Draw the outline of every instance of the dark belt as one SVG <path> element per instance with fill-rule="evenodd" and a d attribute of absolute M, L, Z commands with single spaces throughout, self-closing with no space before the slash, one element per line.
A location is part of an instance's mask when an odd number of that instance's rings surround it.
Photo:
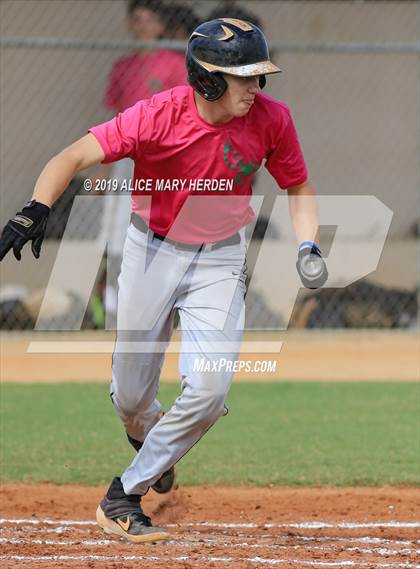
<path fill-rule="evenodd" d="M 223 240 L 208 244 L 189 244 L 175 241 L 155 232 L 151 232 L 153 238 L 175 246 L 180 249 L 199 251 L 206 245 L 211 245 L 211 250 L 226 246 L 239 244 L 241 240 L 239 233 L 237 233 Z M 131 217 L 131 223 L 139 230 L 146 234 L 149 230 L 143 218 L 132 212 Z"/>

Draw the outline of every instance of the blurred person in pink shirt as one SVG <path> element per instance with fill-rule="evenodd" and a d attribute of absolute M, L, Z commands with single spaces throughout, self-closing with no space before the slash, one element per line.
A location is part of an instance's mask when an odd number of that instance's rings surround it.
<path fill-rule="evenodd" d="M 103 102 L 105 107 L 117 114 L 136 104 L 139 100 L 148 99 L 156 93 L 181 85 L 187 85 L 187 77 L 184 53 L 160 49 L 138 49 L 117 59 L 111 69 Z M 150 41 L 166 38 L 186 39 L 191 31 L 199 24 L 192 10 L 180 5 L 174 6 L 159 0 L 128 0 L 128 30 L 135 40 Z M 107 326 L 114 327 L 116 322 L 117 298 L 117 285 L 116 280 L 120 269 L 122 252 L 131 209 L 129 192 L 121 190 L 118 194 L 118 200 L 106 200 L 103 215 L 103 231 L 108 241 L 108 269 L 111 273 L 108 277 L 108 285 L 106 289 L 105 301 L 108 318 Z M 102 165 L 99 169 L 95 178 L 117 179 L 120 187 L 124 182 L 127 187 L 133 176 L 133 161 L 127 158 L 114 163 L 112 166 Z M 169 17 L 176 12 L 176 22 Z M 180 30 L 176 35 L 172 33 L 174 29 Z"/>
<path fill-rule="evenodd" d="M 114 64 L 111 71 L 104 99 L 105 107 L 117 113 L 122 111 L 143 99 L 150 98 L 154 93 L 187 84 L 184 54 L 166 49 L 156 49 L 150 50 L 140 49 L 118 59 Z M 158 40 L 169 36 L 166 32 L 167 22 L 164 14 L 168 7 L 160 0 L 130 0 L 128 7 L 128 29 L 135 39 L 146 41 Z"/>

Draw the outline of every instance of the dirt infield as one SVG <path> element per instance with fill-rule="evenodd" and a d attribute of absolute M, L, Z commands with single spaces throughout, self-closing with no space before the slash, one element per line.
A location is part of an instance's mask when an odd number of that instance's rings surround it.
<path fill-rule="evenodd" d="M 0 522 L 1 568 L 10 569 L 18 566 L 52 568 L 131 569 L 142 567 L 157 569 L 180 568 L 184 569 L 229 567 L 233 569 L 276 567 L 291 569 L 310 567 L 403 568 L 420 568 L 420 490 L 412 488 L 313 489 L 197 487 L 180 488 L 168 496 L 159 496 L 151 491 L 144 499 L 144 510 L 153 517 L 154 522 L 168 527 L 172 534 L 171 540 L 162 544 L 133 545 L 104 534 L 94 521 L 94 511 L 106 488 L 71 486 L 8 484 L 1 487 L 2 518 Z"/>
<path fill-rule="evenodd" d="M 329 330 L 290 331 L 286 333 L 246 332 L 240 359 L 245 361 L 268 360 L 277 362 L 274 372 L 235 373 L 234 381 L 276 380 L 371 381 L 418 381 L 420 375 L 419 338 L 415 331 Z M 114 334 L 110 332 L 46 333 L 17 334 L 11 333 L 0 334 L 0 375 L 2 381 L 23 383 L 40 382 L 93 381 L 108 382 L 111 377 L 111 355 L 114 348 Z M 175 343 L 181 338 L 175 332 L 174 341 L 166 355 L 161 377 L 165 381 L 179 381 L 178 350 Z M 278 352 L 279 342 L 283 342 L 282 350 Z"/>

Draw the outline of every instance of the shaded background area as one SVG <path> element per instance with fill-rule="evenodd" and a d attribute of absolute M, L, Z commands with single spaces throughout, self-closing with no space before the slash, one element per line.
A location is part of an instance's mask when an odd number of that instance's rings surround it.
<path fill-rule="evenodd" d="M 314 185 L 320 195 L 375 195 L 395 213 L 378 269 L 365 283 L 309 296 L 301 290 L 291 326 L 298 327 L 327 327 L 412 328 L 416 325 L 417 287 L 416 261 L 418 225 L 419 87 L 418 82 L 419 60 L 419 1 L 309 1 L 255 0 L 228 2 L 190 0 L 181 4 L 193 9 L 198 20 L 205 20 L 213 10 L 222 5 L 232 11 L 240 6 L 260 19 L 272 48 L 273 59 L 284 72 L 268 80 L 267 93 L 290 104 Z M 3 0 L 0 4 L 1 47 L 0 70 L 0 193 L 1 197 L 0 224 L 4 224 L 31 195 L 36 178 L 49 158 L 86 132 L 86 128 L 110 118 L 113 112 L 102 104 L 114 61 L 133 50 L 133 40 L 127 32 L 126 2 L 121 0 Z M 34 262 L 27 250 L 20 265 L 10 256 L 1 265 L 0 316 L 3 328 L 32 329 L 56 256 L 72 196 L 79 192 L 81 181 L 77 181 L 56 207 L 49 223 L 49 235 L 40 261 Z M 276 328 L 286 324 L 271 285 L 258 275 L 258 295 L 248 296 L 248 328 Z M 89 207 L 79 213 L 71 235 L 81 254 L 102 235 L 109 216 L 103 200 L 92 197 Z M 51 325 L 71 328 L 71 316 L 81 302 L 71 291 L 59 290 L 52 300 Z M 104 328 L 105 272 L 102 266 L 84 322 L 85 328 Z M 279 190 L 263 167 L 255 182 L 255 193 L 266 196 L 265 214 L 269 216 L 271 199 Z M 266 237 L 275 244 L 283 241 L 282 227 L 276 226 Z M 167 35 L 174 48 L 181 52 L 186 41 L 172 37 L 170 23 Z M 348 235 L 349 240 L 369 242 L 370 235 L 357 235 L 357 223 Z M 323 248 L 328 250 L 334 232 L 323 228 Z M 116 289 L 112 282 L 108 289 L 110 305 Z M 167 0 L 171 7 L 180 4 Z"/>

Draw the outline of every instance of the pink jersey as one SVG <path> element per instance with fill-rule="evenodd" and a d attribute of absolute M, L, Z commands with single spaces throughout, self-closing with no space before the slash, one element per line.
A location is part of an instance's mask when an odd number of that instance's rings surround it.
<path fill-rule="evenodd" d="M 132 207 L 134 212 L 143 217 L 153 231 L 184 243 L 208 243 L 221 240 L 235 233 L 255 218 L 250 204 L 253 175 L 264 161 L 266 167 L 283 190 L 307 181 L 307 171 L 295 128 L 287 105 L 263 94 L 257 94 L 254 103 L 246 115 L 218 125 L 209 124 L 198 115 L 192 87 L 181 86 L 158 94 L 148 100 L 141 101 L 109 121 L 90 129 L 101 145 L 105 154 L 104 164 L 126 157 L 132 158 L 135 164 L 132 185 Z"/>
<path fill-rule="evenodd" d="M 163 91 L 179 85 L 186 85 L 185 56 L 168 50 L 156 50 L 143 53 L 135 53 L 118 59 L 112 68 L 104 100 L 105 107 L 115 111 L 120 112 L 133 105 L 140 100 L 149 98 L 159 91 Z"/>

